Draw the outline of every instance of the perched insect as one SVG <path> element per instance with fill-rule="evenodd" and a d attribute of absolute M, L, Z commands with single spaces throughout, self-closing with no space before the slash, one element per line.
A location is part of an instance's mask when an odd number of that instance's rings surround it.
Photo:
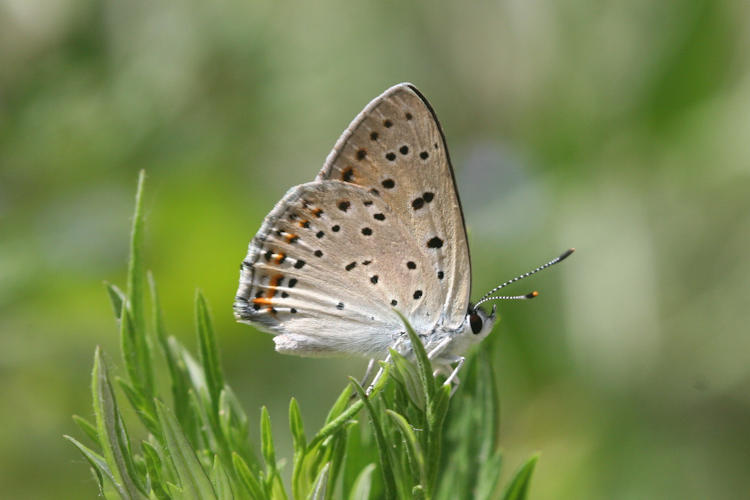
<path fill-rule="evenodd" d="M 560 261 L 572 253 L 572 248 L 548 263 L 497 287 L 470 305 L 471 265 L 462 210 L 443 133 L 431 105 L 413 85 L 404 82 L 389 89 L 366 106 L 341 136 L 314 182 L 293 186 L 269 213 L 252 241 L 242 266 L 234 308 L 236 320 L 255 325 L 273 333 L 277 352 L 308 356 L 359 355 L 373 359 L 386 356 L 390 347 L 410 355 L 411 349 L 402 321 L 395 311 L 401 311 L 419 335 L 435 365 L 446 372 L 456 362 L 448 382 L 453 380 L 463 361 L 463 352 L 489 334 L 495 320 L 495 307 L 488 315 L 478 305 L 493 299 L 527 299 L 536 296 L 536 292 L 519 296 L 492 296 L 499 289 Z"/>

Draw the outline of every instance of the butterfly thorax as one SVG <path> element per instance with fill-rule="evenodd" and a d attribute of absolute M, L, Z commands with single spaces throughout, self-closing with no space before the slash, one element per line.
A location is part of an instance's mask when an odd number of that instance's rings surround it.
<path fill-rule="evenodd" d="M 428 334 L 421 334 L 415 331 L 423 342 L 428 353 L 433 353 L 433 362 L 437 367 L 446 366 L 460 358 L 474 345 L 479 343 L 491 332 L 496 320 L 495 308 L 489 315 L 482 310 L 470 308 L 459 328 L 447 328 L 440 326 L 436 328 Z M 406 332 L 400 332 L 400 336 L 395 344 L 400 353 L 408 357 L 413 356 L 413 350 L 406 337 Z"/>

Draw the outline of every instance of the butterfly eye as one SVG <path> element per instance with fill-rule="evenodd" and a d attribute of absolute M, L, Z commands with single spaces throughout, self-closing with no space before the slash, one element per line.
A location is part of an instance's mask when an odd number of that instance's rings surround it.
<path fill-rule="evenodd" d="M 470 315 L 470 324 L 473 334 L 479 334 L 482 329 L 483 321 L 479 314 L 473 311 Z"/>

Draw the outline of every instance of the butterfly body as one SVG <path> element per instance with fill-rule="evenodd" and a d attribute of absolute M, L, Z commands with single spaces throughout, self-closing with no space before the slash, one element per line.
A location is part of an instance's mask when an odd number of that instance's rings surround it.
<path fill-rule="evenodd" d="M 258 326 L 275 335 L 276 351 L 307 356 L 359 355 L 372 358 L 384 356 L 392 346 L 408 354 L 410 350 L 399 310 L 408 320 L 440 366 L 456 361 L 468 346 L 489 334 L 495 317 L 470 306 L 471 266 L 462 211 L 443 133 L 430 104 L 414 86 L 405 83 L 394 86 L 370 103 L 343 133 L 315 181 L 291 188 L 270 212 L 250 244 L 247 257 L 243 261 L 234 309 L 237 320 Z"/>

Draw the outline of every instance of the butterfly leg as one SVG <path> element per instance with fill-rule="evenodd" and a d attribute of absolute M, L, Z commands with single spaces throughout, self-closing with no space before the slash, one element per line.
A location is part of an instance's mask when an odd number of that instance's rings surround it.
<path fill-rule="evenodd" d="M 460 382 L 457 375 L 463 365 L 465 361 L 465 357 L 462 356 L 457 358 L 457 362 L 456 366 L 448 377 L 444 383 L 446 385 L 455 382 L 451 395 L 455 391 L 458 386 Z"/>
<path fill-rule="evenodd" d="M 382 377 L 384 373 L 383 367 L 381 366 L 370 384 L 366 391 L 366 395 L 368 396 L 371 394 L 375 387 Z M 390 352 L 386 357 L 383 362 L 385 363 L 389 363 L 391 359 Z"/>
<path fill-rule="evenodd" d="M 440 342 L 428 353 L 428 357 L 431 361 L 440 356 L 440 355 L 451 342 L 453 338 L 446 338 Z"/>
<path fill-rule="evenodd" d="M 372 376 L 376 361 L 376 359 L 375 358 L 371 358 L 368 363 L 365 373 L 363 376 L 361 380 L 360 385 L 365 386 Z"/>
<path fill-rule="evenodd" d="M 458 357 L 448 358 L 451 363 L 457 363 L 455 367 L 451 371 L 444 383 L 444 385 L 452 385 L 451 396 L 456 391 L 460 381 L 457 375 L 465 362 L 465 358 L 462 356 Z M 446 338 L 435 346 L 428 354 L 428 359 L 433 360 L 438 359 L 445 349 L 451 342 L 452 338 Z M 448 368 L 451 365 L 439 366 L 432 375 L 436 375 L 441 372 L 444 368 Z"/>

